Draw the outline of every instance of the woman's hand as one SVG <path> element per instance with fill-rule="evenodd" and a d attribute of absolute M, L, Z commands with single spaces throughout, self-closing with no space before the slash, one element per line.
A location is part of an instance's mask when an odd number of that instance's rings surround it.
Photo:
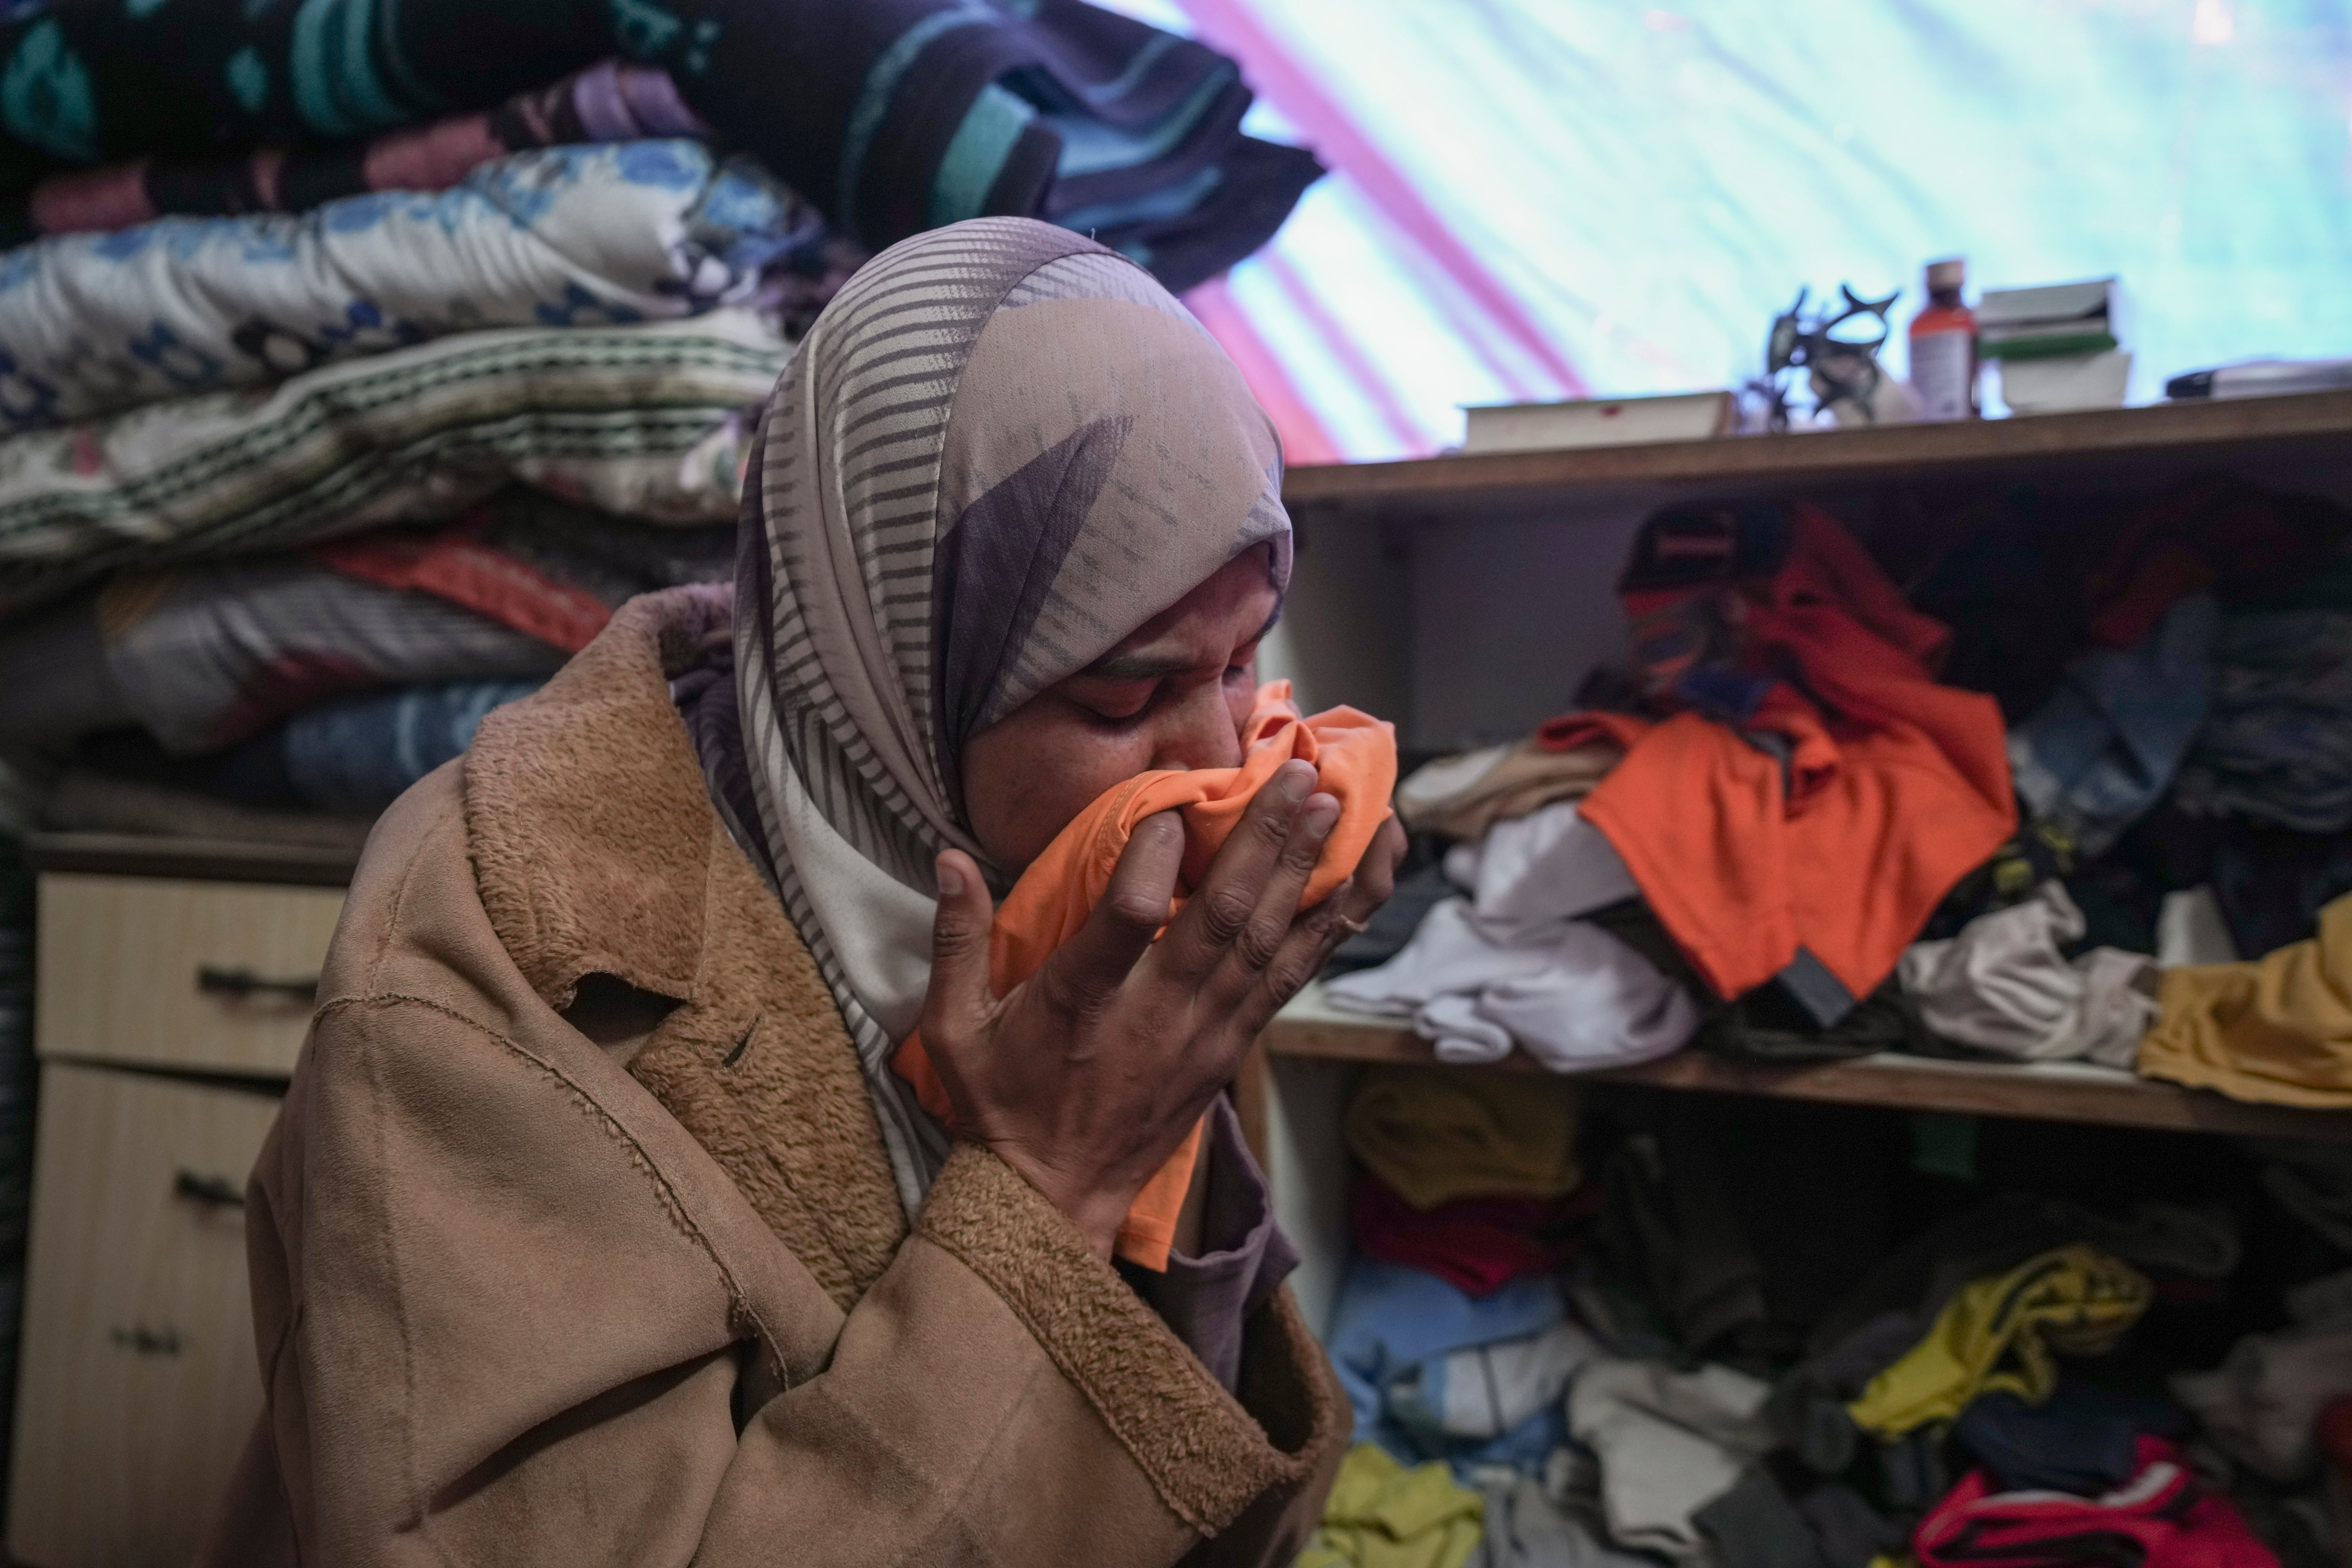
<path fill-rule="evenodd" d="M 1316 974 L 1337 942 L 1390 896 L 1404 836 L 1393 818 L 1382 827 L 1349 880 L 1311 910 L 1298 902 L 1340 809 L 1308 763 L 1292 761 L 1274 774 L 1214 859 L 1204 884 L 1169 924 L 1184 836 L 1175 812 L 1139 824 L 1089 920 L 1031 979 L 1000 1000 L 991 996 L 988 952 L 993 910 L 975 864 L 960 851 L 940 855 L 933 971 L 920 1026 L 925 1047 L 955 1106 L 959 1133 L 991 1147 L 1076 1223 L 1105 1258 L 1136 1194 L 1188 1135 L 1271 1016 Z"/>

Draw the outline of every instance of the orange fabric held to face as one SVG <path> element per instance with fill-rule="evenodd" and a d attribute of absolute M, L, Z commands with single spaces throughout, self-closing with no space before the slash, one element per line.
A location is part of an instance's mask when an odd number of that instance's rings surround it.
<path fill-rule="evenodd" d="M 1319 790 L 1336 796 L 1342 808 L 1302 899 L 1302 909 L 1319 902 L 1349 877 L 1388 816 L 1398 769 L 1392 725 L 1343 706 L 1302 719 L 1286 679 L 1262 685 L 1242 736 L 1245 760 L 1238 768 L 1146 773 L 1110 789 L 1074 819 L 1025 870 L 996 912 L 991 944 L 992 988 L 1001 997 L 1035 973 L 1054 950 L 1076 934 L 1103 894 L 1136 826 L 1162 811 L 1181 809 L 1187 837 L 1177 891 L 1177 908 L 1205 878 L 1212 860 L 1258 792 L 1284 763 L 1298 759 L 1317 765 Z M 1118 1255 L 1151 1270 L 1163 1271 L 1197 1159 L 1202 1129 L 1197 1127 L 1139 1194 L 1118 1237 Z M 951 1104 L 917 1033 L 893 1057 L 893 1069 L 915 1088 L 925 1110 L 951 1124 Z"/>

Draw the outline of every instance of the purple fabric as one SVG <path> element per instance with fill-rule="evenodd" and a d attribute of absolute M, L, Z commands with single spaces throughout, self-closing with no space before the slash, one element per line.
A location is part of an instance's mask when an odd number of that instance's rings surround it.
<path fill-rule="evenodd" d="M 1246 1321 L 1296 1268 L 1300 1255 L 1275 1220 L 1269 1186 L 1249 1151 L 1230 1102 L 1221 1096 L 1213 1108 L 1206 1151 L 1210 1164 L 1200 1256 L 1171 1251 L 1167 1271 L 1158 1275 L 1121 1261 L 1117 1266 L 1129 1282 L 1230 1393 L 1238 1385 Z"/>

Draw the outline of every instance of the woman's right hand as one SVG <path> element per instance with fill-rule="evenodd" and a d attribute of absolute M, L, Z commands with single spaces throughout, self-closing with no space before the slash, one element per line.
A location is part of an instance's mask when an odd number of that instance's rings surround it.
<path fill-rule="evenodd" d="M 991 1147 L 1072 1220 L 1107 1258 L 1135 1195 L 1190 1133 L 1272 1016 L 1318 972 L 1360 907 L 1357 882 L 1378 881 L 1376 903 L 1385 898 L 1401 836 L 1383 834 L 1354 879 L 1307 911 L 1297 905 L 1340 809 L 1307 763 L 1293 762 L 1276 772 L 1218 854 L 1203 884 L 1171 924 L 1169 915 L 1185 841 L 1178 815 L 1165 812 L 1139 824 L 1087 922 L 1028 980 L 1002 999 L 991 996 L 988 948 L 994 910 L 976 865 L 960 851 L 940 855 L 932 973 L 920 1027 L 925 1047 L 954 1105 L 959 1134 Z"/>

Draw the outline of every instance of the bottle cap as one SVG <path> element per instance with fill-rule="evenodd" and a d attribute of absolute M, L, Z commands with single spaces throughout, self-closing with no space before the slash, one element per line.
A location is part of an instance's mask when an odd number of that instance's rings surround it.
<path fill-rule="evenodd" d="M 1954 258 L 1929 262 L 1926 269 L 1926 282 L 1929 291 L 1958 290 L 1964 287 L 1966 280 L 1966 259 Z"/>

